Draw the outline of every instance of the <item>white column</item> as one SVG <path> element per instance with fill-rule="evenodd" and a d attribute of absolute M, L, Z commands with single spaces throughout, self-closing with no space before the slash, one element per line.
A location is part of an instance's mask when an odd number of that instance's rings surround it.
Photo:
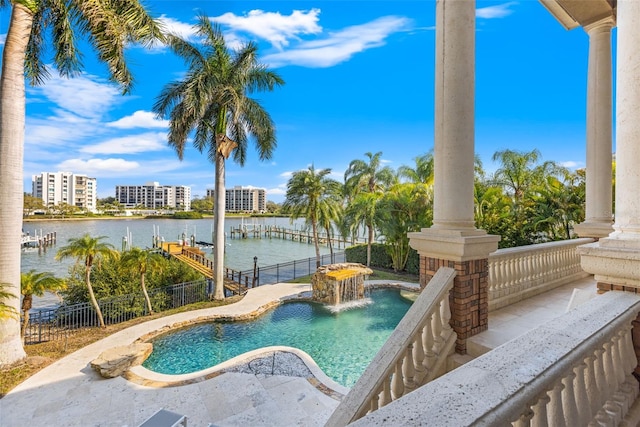
<path fill-rule="evenodd" d="M 611 37 L 611 29 L 616 24 L 612 16 L 584 28 L 589 36 L 589 49 L 587 99 L 587 127 L 586 210 L 585 221 L 574 228 L 581 237 L 607 237 L 612 230 L 612 72 Z"/>
<path fill-rule="evenodd" d="M 489 253 L 496 250 L 499 237 L 487 235 L 485 231 L 476 229 L 474 218 L 474 148 L 475 40 L 475 0 L 437 0 L 436 5 L 435 116 L 434 169 L 434 218 L 432 227 L 415 233 L 409 233 L 411 246 L 423 256 L 460 261 L 487 258 Z"/>
<path fill-rule="evenodd" d="M 474 110 L 475 78 L 475 1 L 456 1 L 438 0 L 436 4 L 436 61 L 435 84 L 434 199 L 434 214 L 433 227 L 449 229 L 474 229 L 473 189 L 474 179 Z"/>
<path fill-rule="evenodd" d="M 628 0 L 620 0 L 618 4 L 617 102 L 617 110 L 616 125 L 617 129 L 616 148 L 616 206 L 614 231 L 609 238 L 616 239 L 638 241 L 636 247 L 640 248 L 640 125 L 640 30 L 640 2 Z"/>
<path fill-rule="evenodd" d="M 607 238 L 600 239 L 598 243 L 583 246 L 578 249 L 581 256 L 581 264 L 584 270 L 594 274 L 600 288 L 605 289 L 604 284 L 611 284 L 640 288 L 640 125 L 640 31 L 640 2 L 633 0 L 619 0 L 617 4 L 617 37 L 616 150 L 616 202 L 614 230 Z"/>

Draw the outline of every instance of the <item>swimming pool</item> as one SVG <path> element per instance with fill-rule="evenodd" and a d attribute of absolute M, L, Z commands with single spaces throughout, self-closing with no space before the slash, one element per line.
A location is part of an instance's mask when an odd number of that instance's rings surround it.
<path fill-rule="evenodd" d="M 308 353 L 328 376 L 340 384 L 351 388 L 409 308 L 412 302 L 403 297 L 398 289 L 378 289 L 370 292 L 371 304 L 334 313 L 322 304 L 311 302 L 286 302 L 266 312 L 255 320 L 241 322 L 213 322 L 192 326 L 152 339 L 154 350 L 143 364 L 146 369 L 165 374 L 185 374 L 209 368 L 246 352 L 268 346 L 286 346 L 298 348 Z"/>

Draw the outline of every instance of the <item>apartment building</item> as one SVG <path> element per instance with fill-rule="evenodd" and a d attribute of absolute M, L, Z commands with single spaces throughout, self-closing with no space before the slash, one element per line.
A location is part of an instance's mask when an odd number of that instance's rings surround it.
<path fill-rule="evenodd" d="M 95 212 L 97 199 L 97 182 L 96 178 L 87 177 L 86 175 L 75 174 L 71 172 L 43 172 L 39 175 L 32 175 L 32 196 L 42 199 L 45 206 L 49 207 L 53 207 L 63 203 L 68 205 L 75 206 L 84 211 Z"/>
<path fill-rule="evenodd" d="M 148 182 L 143 185 L 120 185 L 116 186 L 115 197 L 118 202 L 126 208 L 130 209 L 139 206 L 143 206 L 147 209 L 154 209 L 169 208 L 189 211 L 191 208 L 191 188 L 187 186 L 175 186 L 161 185 L 157 182 Z"/>
<path fill-rule="evenodd" d="M 262 188 L 236 186 L 225 190 L 225 211 L 230 213 L 249 212 L 257 212 L 262 213 L 266 211 L 266 190 Z M 207 197 L 214 197 L 214 190 L 210 189 L 207 189 Z"/>

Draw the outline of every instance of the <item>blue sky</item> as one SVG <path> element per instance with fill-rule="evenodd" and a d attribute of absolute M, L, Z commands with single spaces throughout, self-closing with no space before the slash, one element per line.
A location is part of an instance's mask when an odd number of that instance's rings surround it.
<path fill-rule="evenodd" d="M 231 160 L 227 161 L 226 187 L 237 185 L 267 188 L 267 199 L 282 203 L 290 173 L 314 164 L 316 168 L 331 168 L 339 181 L 351 159 L 364 159 L 364 153 L 382 151 L 384 162 L 393 168 L 413 164 L 413 159 L 433 148 L 435 33 L 435 1 L 203 1 L 150 0 L 145 2 L 154 16 L 160 17 L 168 28 L 195 42 L 191 27 L 200 12 L 220 24 L 230 47 L 249 40 L 257 41 L 261 60 L 280 74 L 287 84 L 272 92 L 255 94 L 276 123 L 278 146 L 271 161 L 261 162 L 252 146 L 242 169 Z M 213 188 L 213 164 L 190 146 L 181 162 L 166 142 L 167 122 L 156 118 L 150 110 L 163 85 L 180 78 L 185 69 L 183 62 L 162 46 L 147 51 L 133 46 L 127 53 L 137 82 L 131 94 L 124 96 L 107 80 L 105 70 L 89 49 L 84 49 L 84 73 L 73 79 L 61 79 L 54 73 L 44 86 L 27 88 L 25 159 L 25 191 L 31 191 L 31 175 L 46 171 L 70 171 L 98 178 L 98 197 L 114 196 L 116 185 L 139 185 L 152 180 L 162 184 L 191 186 L 193 196 L 203 196 L 208 188 Z M 582 29 L 567 31 L 536 0 L 505 2 L 477 1 L 476 46 L 476 150 L 488 172 L 495 168 L 490 159 L 495 151 L 507 148 L 528 151 L 538 147 L 544 160 L 553 160 L 573 168 L 585 166 L 585 116 L 588 37 Z M 0 10 L 0 43 L 4 44 L 10 10 Z"/>

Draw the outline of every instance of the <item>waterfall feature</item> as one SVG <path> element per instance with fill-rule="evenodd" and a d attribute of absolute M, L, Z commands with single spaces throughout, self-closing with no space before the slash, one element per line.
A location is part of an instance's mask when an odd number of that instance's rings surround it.
<path fill-rule="evenodd" d="M 332 306 L 339 306 L 357 301 L 361 301 L 365 299 L 364 285 L 365 278 L 372 273 L 372 270 L 361 264 L 355 263 L 341 263 L 322 266 L 312 275 L 313 300 Z"/>

